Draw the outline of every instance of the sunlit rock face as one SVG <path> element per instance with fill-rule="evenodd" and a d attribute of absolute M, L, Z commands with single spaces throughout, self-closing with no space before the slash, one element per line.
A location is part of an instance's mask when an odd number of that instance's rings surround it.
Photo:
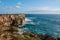
<path fill-rule="evenodd" d="M 25 15 L 23 14 L 18 14 L 20 15 L 17 14 L 15 15 L 11 15 L 12 22 L 11 25 L 18 26 L 20 25 L 21 27 L 23 24 L 24 19 L 25 21 Z"/>
<path fill-rule="evenodd" d="M 12 40 L 17 37 L 17 36 L 19 33 L 18 28 L 16 28 L 20 25 L 21 27 L 23 24 L 23 20 L 25 20 L 25 15 L 23 14 L 0 14 L 0 40 Z M 16 39 L 18 40 L 18 38 Z"/>
<path fill-rule="evenodd" d="M 25 15 L 23 14 L 9 14 L 11 15 L 7 14 L 0 14 L 0 28 L 1 30 L 5 30 L 9 29 L 9 27 L 14 26 L 18 26 L 21 25 L 19 26 L 23 25 L 23 20 L 25 19 Z"/>
<path fill-rule="evenodd" d="M 25 19 L 25 15 L 23 14 L 9 14 L 11 15 L 7 14 L 2 15 L 4 14 L 0 14 L 0 24 L 1 24 L 5 26 L 9 26 L 14 25 L 19 26 L 17 25 L 22 25 L 23 20 Z"/>

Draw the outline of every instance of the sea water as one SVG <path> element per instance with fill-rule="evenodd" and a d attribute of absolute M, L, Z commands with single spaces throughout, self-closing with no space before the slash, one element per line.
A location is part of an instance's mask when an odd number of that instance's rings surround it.
<path fill-rule="evenodd" d="M 25 19 L 25 26 L 23 27 L 21 32 L 31 31 L 32 32 L 36 34 L 48 34 L 53 36 L 60 37 L 60 14 L 25 14 L 26 18 Z"/>

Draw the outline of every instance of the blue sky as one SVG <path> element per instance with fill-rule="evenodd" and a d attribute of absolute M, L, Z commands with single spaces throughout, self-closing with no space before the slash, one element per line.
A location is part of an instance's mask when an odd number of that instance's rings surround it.
<path fill-rule="evenodd" d="M 22 13 L 20 12 L 29 13 L 35 13 L 33 14 L 38 13 L 41 14 L 39 13 L 46 14 L 44 13 L 49 14 L 60 14 L 60 0 L 0 0 L 0 13 Z"/>

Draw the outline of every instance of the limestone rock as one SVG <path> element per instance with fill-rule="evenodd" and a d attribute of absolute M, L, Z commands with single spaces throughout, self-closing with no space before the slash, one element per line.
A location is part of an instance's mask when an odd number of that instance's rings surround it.
<path fill-rule="evenodd" d="M 19 32 L 17 27 L 20 25 L 20 26 L 24 24 L 22 24 L 23 20 L 25 20 L 25 18 L 24 14 L 0 14 L 0 40 L 12 40 L 16 38 L 16 40 L 18 40 L 17 35 L 18 37 Z"/>

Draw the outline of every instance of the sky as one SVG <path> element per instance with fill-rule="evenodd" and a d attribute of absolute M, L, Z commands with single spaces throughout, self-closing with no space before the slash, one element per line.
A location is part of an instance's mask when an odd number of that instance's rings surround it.
<path fill-rule="evenodd" d="M 0 13 L 26 13 L 30 14 L 28 13 L 37 14 L 35 13 L 42 14 L 60 14 L 60 0 L 0 0 Z"/>

